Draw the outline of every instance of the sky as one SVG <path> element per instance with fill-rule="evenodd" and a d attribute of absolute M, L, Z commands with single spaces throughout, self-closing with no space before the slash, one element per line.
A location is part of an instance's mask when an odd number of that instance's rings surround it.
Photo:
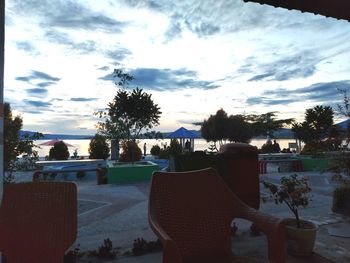
<path fill-rule="evenodd" d="M 6 0 L 5 21 L 5 61 L 4 100 L 10 103 L 15 114 L 20 114 L 23 119 L 23 129 L 45 133 L 94 134 L 99 120 L 94 112 L 105 109 L 118 90 L 112 75 L 113 69 L 121 69 L 134 76 L 135 80 L 130 84 L 130 88 L 138 87 L 151 94 L 154 102 L 160 106 L 162 112 L 159 126 L 155 127 L 156 131 L 170 132 L 182 126 L 191 129 L 200 129 L 192 123 L 203 121 L 222 107 L 229 114 L 260 114 L 272 111 L 276 112 L 279 118 L 294 118 L 298 121 L 302 120 L 306 109 L 319 105 L 334 106 L 342 101 L 342 96 L 338 89 L 350 90 L 350 22 L 297 11 L 292 11 L 254 3 L 245 3 L 241 0 L 190 0 L 186 1 L 150 0 L 25 0 Z"/>

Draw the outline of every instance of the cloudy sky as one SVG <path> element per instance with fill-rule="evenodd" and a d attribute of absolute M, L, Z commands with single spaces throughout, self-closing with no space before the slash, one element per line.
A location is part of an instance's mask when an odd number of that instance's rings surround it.
<path fill-rule="evenodd" d="M 143 88 L 161 108 L 162 116 L 156 130 L 171 131 L 181 126 L 199 129 L 191 123 L 201 121 L 221 108 L 230 114 L 246 114 L 276 111 L 283 117 L 302 118 L 304 110 L 319 104 L 334 105 L 343 98 L 337 89 L 350 90 L 350 22 L 250 3 L 245 3 L 241 0 L 189 0 L 185 1 L 151 0 L 24 0 L 6 0 L 5 83 L 4 98 L 24 120 L 24 129 L 48 133 L 93 134 L 98 120 L 92 113 L 105 107 L 111 101 L 117 90 L 111 75 L 113 69 L 120 68 L 136 77 L 131 86 Z"/>

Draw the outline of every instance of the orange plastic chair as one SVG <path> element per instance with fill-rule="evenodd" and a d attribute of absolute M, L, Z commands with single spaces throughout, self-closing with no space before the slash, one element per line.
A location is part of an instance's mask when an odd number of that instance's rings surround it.
<path fill-rule="evenodd" d="M 3 254 L 7 263 L 50 263 L 63 262 L 64 253 L 72 244 L 76 240 L 77 226 L 77 195 L 76 184 L 69 182 L 31 182 L 27 183 L 10 184 L 5 186 L 4 193 L 0 210 L 0 250 Z"/>
<path fill-rule="evenodd" d="M 285 234 L 282 220 L 266 214 L 247 206 L 232 192 L 213 168 L 184 172 L 155 172 L 152 179 L 149 203 L 149 222 L 151 227 L 163 244 L 163 263 L 206 263 L 251 262 L 246 260 L 241 261 L 232 256 L 230 224 L 234 218 L 243 218 L 255 223 L 267 236 L 268 246 L 268 258 L 270 262 L 279 263 L 285 262 Z"/>

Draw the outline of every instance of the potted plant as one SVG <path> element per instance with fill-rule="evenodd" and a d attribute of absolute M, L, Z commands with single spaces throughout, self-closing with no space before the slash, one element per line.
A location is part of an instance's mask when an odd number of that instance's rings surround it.
<path fill-rule="evenodd" d="M 305 256 L 311 254 L 314 246 L 316 235 L 316 225 L 311 222 L 300 219 L 299 214 L 299 207 L 307 207 L 311 199 L 309 194 L 311 189 L 308 185 L 307 178 L 298 178 L 297 173 L 288 177 L 282 177 L 280 180 L 280 185 L 278 186 L 270 182 L 263 182 L 264 186 L 269 190 L 276 204 L 285 203 L 293 213 L 295 218 L 284 219 L 285 223 L 287 236 L 287 251 L 293 255 Z"/>

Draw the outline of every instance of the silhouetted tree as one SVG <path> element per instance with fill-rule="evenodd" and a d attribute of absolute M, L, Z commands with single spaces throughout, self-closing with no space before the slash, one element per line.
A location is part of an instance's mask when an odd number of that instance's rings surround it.
<path fill-rule="evenodd" d="M 323 138 L 327 137 L 333 124 L 333 118 L 334 112 L 330 106 L 322 106 L 318 105 L 313 108 L 307 109 L 305 113 L 305 118 L 304 122 L 300 123 L 294 123 L 292 129 L 295 134 L 296 138 L 304 142 L 305 144 L 310 143 L 319 143 Z"/>
<path fill-rule="evenodd" d="M 248 123 L 243 115 L 231 115 L 230 117 L 229 115 L 228 130 L 228 140 L 232 142 L 238 142 L 249 143 L 251 139 L 253 136 L 253 131 L 250 123 Z"/>
<path fill-rule="evenodd" d="M 95 135 L 90 141 L 88 152 L 89 152 L 89 159 L 106 159 L 109 157 L 109 153 L 110 149 L 105 137 L 99 134 L 95 134 Z"/>
<path fill-rule="evenodd" d="M 159 124 L 159 120 L 161 113 L 159 106 L 153 102 L 151 95 L 138 88 L 134 89 L 130 92 L 125 89 L 128 85 L 128 83 L 134 79 L 131 75 L 124 73 L 120 70 L 114 70 L 114 76 L 119 78 L 119 82 L 115 84 L 122 88 L 117 91 L 117 93 L 112 102 L 108 103 L 108 107 L 105 111 L 99 112 L 100 117 L 104 118 L 104 122 L 98 122 L 98 132 L 109 138 L 118 140 L 123 139 L 136 141 L 134 140 L 140 135 L 141 131 L 146 131 Z"/>
<path fill-rule="evenodd" d="M 52 160 L 66 160 L 68 159 L 70 155 L 67 145 L 62 141 L 59 141 L 55 142 L 55 143 L 53 147 L 52 146 L 49 152 L 49 159 Z"/>
<path fill-rule="evenodd" d="M 246 118 L 251 124 L 251 127 L 253 132 L 253 136 L 268 136 L 272 138 L 274 137 L 273 135 L 274 131 L 276 131 L 292 123 L 293 119 L 292 118 L 286 119 L 277 119 L 276 117 L 276 113 L 274 112 L 268 112 L 268 113 L 257 115 L 255 114 L 247 115 Z"/>
<path fill-rule="evenodd" d="M 29 158 L 37 158 L 37 152 L 32 148 L 38 147 L 34 144 L 34 140 L 40 139 L 43 135 L 40 133 L 34 133 L 33 135 L 25 134 L 21 137 L 20 132 L 22 128 L 23 124 L 23 120 L 21 116 L 13 116 L 11 107 L 9 103 L 4 103 L 4 169 L 5 173 L 4 180 L 5 183 L 14 181 L 12 175 L 13 171 L 16 167 L 16 160 L 19 155 L 23 154 L 27 154 Z"/>
<path fill-rule="evenodd" d="M 243 115 L 232 115 L 228 116 L 226 112 L 222 108 L 216 112 L 216 115 L 210 115 L 209 119 L 203 121 L 201 128 L 201 133 L 203 138 L 208 142 L 214 142 L 214 147 L 217 151 L 216 142 L 218 142 L 221 147 L 227 140 L 231 142 L 249 142 L 252 137 L 251 125 L 248 123 Z"/>

